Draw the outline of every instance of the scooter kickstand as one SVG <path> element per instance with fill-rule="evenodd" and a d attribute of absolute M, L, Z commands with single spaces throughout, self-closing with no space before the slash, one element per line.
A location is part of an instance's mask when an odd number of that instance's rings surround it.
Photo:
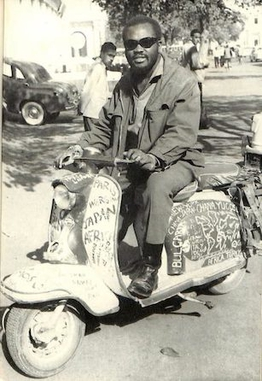
<path fill-rule="evenodd" d="M 208 309 L 212 309 L 214 306 L 214 304 L 210 301 L 205 301 L 197 299 L 198 298 L 191 297 L 182 293 L 177 293 L 178 296 L 183 299 L 191 302 L 199 303 L 205 305 Z"/>

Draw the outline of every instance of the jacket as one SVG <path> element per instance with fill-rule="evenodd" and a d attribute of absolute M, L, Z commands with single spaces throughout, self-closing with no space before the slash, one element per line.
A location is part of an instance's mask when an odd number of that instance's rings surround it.
<path fill-rule="evenodd" d="M 192 73 L 167 58 L 164 57 L 164 67 L 163 74 L 158 81 L 154 90 L 146 106 L 142 123 L 138 137 L 138 148 L 147 153 L 154 154 L 166 167 L 180 160 L 189 161 L 192 165 L 200 167 L 204 165 L 202 155 L 196 147 L 200 116 L 200 95 L 198 86 L 195 78 Z M 112 98 L 102 109 L 99 116 L 99 121 L 92 126 L 92 131 L 83 133 L 78 143 L 82 148 L 93 146 L 103 151 L 107 151 L 114 157 L 122 157 L 125 149 L 125 144 L 130 115 L 132 108 L 132 85 L 129 71 L 125 76 L 122 77 L 114 89 Z"/>

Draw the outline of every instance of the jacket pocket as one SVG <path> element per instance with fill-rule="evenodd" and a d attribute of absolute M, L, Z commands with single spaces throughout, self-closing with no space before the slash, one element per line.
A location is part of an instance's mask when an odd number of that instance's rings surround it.
<path fill-rule="evenodd" d="M 169 108 L 167 107 L 162 109 L 154 110 L 147 110 L 146 113 L 146 124 L 144 132 L 145 137 L 147 135 L 148 140 L 152 143 L 153 143 L 164 133 L 168 116 L 169 114 Z"/>

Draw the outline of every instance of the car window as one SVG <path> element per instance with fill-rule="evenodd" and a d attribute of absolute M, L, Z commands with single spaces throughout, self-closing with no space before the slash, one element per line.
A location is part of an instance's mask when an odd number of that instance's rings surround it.
<path fill-rule="evenodd" d="M 50 75 L 45 68 L 39 65 L 39 66 L 36 67 L 35 70 L 34 76 L 37 81 L 40 82 L 47 81 L 51 79 L 51 77 Z"/>
<path fill-rule="evenodd" d="M 10 78 L 12 77 L 12 72 L 11 65 L 4 62 L 3 67 L 3 75 L 4 75 Z"/>
<path fill-rule="evenodd" d="M 15 69 L 15 78 L 19 80 L 24 80 L 25 78 L 23 74 L 20 69 L 16 68 Z"/>

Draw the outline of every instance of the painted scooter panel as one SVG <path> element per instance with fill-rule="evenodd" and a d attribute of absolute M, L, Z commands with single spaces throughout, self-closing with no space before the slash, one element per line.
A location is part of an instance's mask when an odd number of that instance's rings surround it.
<path fill-rule="evenodd" d="M 77 300 L 91 313 L 98 316 L 113 313 L 119 311 L 119 303 L 118 299 L 101 280 L 90 266 L 82 265 L 52 264 L 45 263 L 22 269 L 5 278 L 1 283 L 1 292 L 13 301 L 21 303 L 35 303 L 63 299 L 73 299 Z"/>
<path fill-rule="evenodd" d="M 83 240 L 91 267 L 98 273 L 108 287 L 113 290 L 116 294 L 124 296 L 129 296 L 122 281 L 117 258 L 117 245 L 118 224 L 121 200 L 121 189 L 118 183 L 111 177 L 100 174 L 95 179 L 88 199 L 86 211 L 84 217 L 82 233 Z"/>
<path fill-rule="evenodd" d="M 242 256 L 241 233 L 240 221 L 236 206 L 229 200 L 216 200 L 197 200 L 178 205 L 174 204 L 166 237 L 165 244 L 168 255 L 169 262 L 168 271 L 170 275 L 191 271 L 197 268 L 212 265 L 238 256 Z"/>

